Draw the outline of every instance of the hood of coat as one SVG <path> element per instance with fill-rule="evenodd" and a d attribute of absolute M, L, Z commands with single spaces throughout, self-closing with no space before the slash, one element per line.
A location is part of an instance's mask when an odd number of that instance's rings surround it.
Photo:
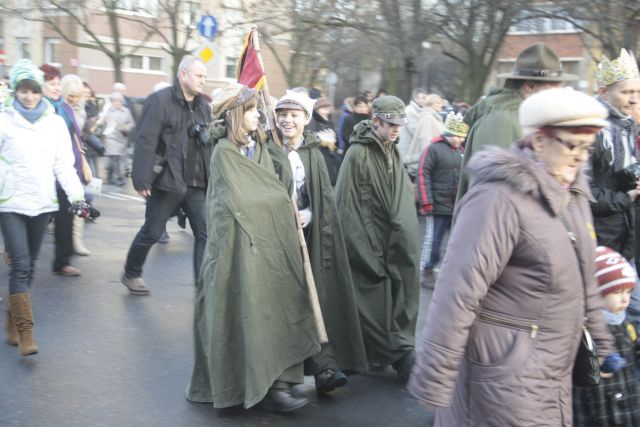
<path fill-rule="evenodd" d="M 381 146 L 383 145 L 384 141 L 381 140 L 374 131 L 373 126 L 373 122 L 370 120 L 364 120 L 357 124 L 354 128 L 354 130 L 350 139 L 350 144 L 377 144 Z"/>
<path fill-rule="evenodd" d="M 555 216 L 561 213 L 567 200 L 567 191 L 540 163 L 534 160 L 532 151 L 527 148 L 521 148 L 516 142 L 509 151 L 495 147 L 491 147 L 474 155 L 468 165 L 468 173 L 471 179 L 472 185 L 491 182 L 504 182 L 516 191 L 533 197 L 549 207 Z M 575 181 L 570 187 L 570 191 L 583 195 L 591 201 L 592 197 L 584 172 L 580 171 Z"/>
<path fill-rule="evenodd" d="M 303 143 L 299 148 L 298 150 L 303 149 L 310 149 L 315 147 L 319 147 L 320 143 L 320 139 L 318 135 L 315 133 L 308 131 L 304 131 L 303 134 L 303 138 L 304 142 Z"/>

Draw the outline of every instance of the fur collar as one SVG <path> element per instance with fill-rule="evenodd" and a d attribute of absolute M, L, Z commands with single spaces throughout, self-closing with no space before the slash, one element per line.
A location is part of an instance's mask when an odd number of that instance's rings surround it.
<path fill-rule="evenodd" d="M 554 215 L 559 215 L 562 211 L 569 195 L 566 189 L 558 182 L 539 164 L 533 159 L 532 150 L 525 148 L 519 148 L 516 142 L 509 151 L 493 147 L 475 154 L 468 164 L 468 172 L 472 185 L 491 182 L 504 182 L 516 191 L 534 197 L 550 208 Z M 582 170 L 570 188 L 571 193 L 582 195 L 592 200 L 591 192 Z"/>

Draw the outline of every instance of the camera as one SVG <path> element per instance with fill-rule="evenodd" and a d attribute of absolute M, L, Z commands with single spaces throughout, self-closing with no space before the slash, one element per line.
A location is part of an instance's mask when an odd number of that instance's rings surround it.
<path fill-rule="evenodd" d="M 193 122 L 188 130 L 188 136 L 191 138 L 195 138 L 198 143 L 203 146 L 209 146 L 210 144 L 211 135 L 208 129 L 207 125 L 203 124 L 204 123 Z"/>
<path fill-rule="evenodd" d="M 637 185 L 636 183 L 639 178 L 640 180 L 640 163 L 634 163 L 625 168 L 614 173 L 614 176 L 616 181 L 616 185 L 619 191 L 626 192 L 635 189 Z"/>

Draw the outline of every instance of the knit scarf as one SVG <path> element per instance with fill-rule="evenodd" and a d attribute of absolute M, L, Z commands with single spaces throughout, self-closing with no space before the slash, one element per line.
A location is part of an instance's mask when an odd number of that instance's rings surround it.
<path fill-rule="evenodd" d="M 616 314 L 609 311 L 610 310 L 603 309 L 602 311 L 604 319 L 608 325 L 618 325 L 622 324 L 626 316 L 626 311 L 620 311 L 622 312 Z"/>
<path fill-rule="evenodd" d="M 31 123 L 33 123 L 39 119 L 43 114 L 46 110 L 46 104 L 44 100 L 40 100 L 40 101 L 36 107 L 30 110 L 25 108 L 17 99 L 14 99 L 13 104 L 14 109 L 19 113 L 27 120 Z"/>

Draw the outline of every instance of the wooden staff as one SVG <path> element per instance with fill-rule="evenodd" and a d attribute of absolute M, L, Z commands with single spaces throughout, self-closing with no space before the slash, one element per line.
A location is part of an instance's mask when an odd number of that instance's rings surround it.
<path fill-rule="evenodd" d="M 303 261 L 304 272 L 308 290 L 310 302 L 314 317 L 315 323 L 321 343 L 328 343 L 328 338 L 321 310 L 317 291 L 311 265 L 305 238 L 299 219 L 299 214 L 295 194 L 291 196 L 291 204 L 296 225 L 298 239 Z M 275 120 L 270 103 L 270 98 L 266 75 L 261 88 L 272 132 L 272 136 L 276 144 L 281 147 L 282 143 L 277 132 Z M 250 41 L 253 45 L 257 57 L 264 71 L 264 64 L 262 58 L 260 49 L 258 27 L 254 24 L 251 28 L 251 32 Z"/>

